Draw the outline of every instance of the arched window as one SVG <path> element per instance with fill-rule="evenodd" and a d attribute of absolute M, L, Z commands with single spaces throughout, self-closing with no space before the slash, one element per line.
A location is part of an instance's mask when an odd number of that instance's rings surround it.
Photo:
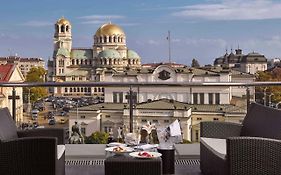
<path fill-rule="evenodd" d="M 65 26 L 63 24 L 61 27 L 61 32 L 65 32 Z"/>
<path fill-rule="evenodd" d="M 104 88 L 102 88 L 102 92 L 104 92 Z"/>
<path fill-rule="evenodd" d="M 69 92 L 68 91 L 68 88 L 65 88 L 65 93 Z"/>
<path fill-rule="evenodd" d="M 79 65 L 79 61 L 80 60 L 76 59 L 76 65 Z"/>
<path fill-rule="evenodd" d="M 82 66 L 83 64 L 83 60 L 81 58 L 80 63 Z"/>
<path fill-rule="evenodd" d="M 97 92 L 97 88 L 95 86 L 94 91 L 95 92 Z"/>
<path fill-rule="evenodd" d="M 115 66 L 116 62 L 116 59 L 113 59 L 113 63 Z"/>
<path fill-rule="evenodd" d="M 101 92 L 101 90 L 102 89 L 98 88 L 98 92 Z"/>
<path fill-rule="evenodd" d="M 102 37 L 100 37 L 100 43 L 102 43 Z"/>
<path fill-rule="evenodd" d="M 123 37 L 121 37 L 120 42 L 123 42 Z"/>
<path fill-rule="evenodd" d="M 108 42 L 107 41 L 107 37 L 105 35 L 104 37 L 104 43 Z"/>
<path fill-rule="evenodd" d="M 72 92 L 72 88 L 70 88 L 70 92 Z"/>
<path fill-rule="evenodd" d="M 69 32 L 69 26 L 66 26 L 66 32 Z"/>
<path fill-rule="evenodd" d="M 87 92 L 87 88 L 85 86 L 84 91 L 85 92 Z"/>
<path fill-rule="evenodd" d="M 112 40 L 111 36 L 109 36 L 109 37 L 109 41 L 111 44 Z"/>
<path fill-rule="evenodd" d="M 73 88 L 74 92 L 76 92 L 76 88 Z"/>
<path fill-rule="evenodd" d="M 85 91 L 84 90 L 84 88 L 81 88 L 81 92 Z"/>
<path fill-rule="evenodd" d="M 90 60 L 90 65 L 92 65 L 92 60 Z"/>
<path fill-rule="evenodd" d="M 112 65 L 112 59 L 109 59 L 109 65 Z"/>
<path fill-rule="evenodd" d="M 89 86 L 88 91 L 89 92 L 91 92 L 91 88 Z"/>
<path fill-rule="evenodd" d="M 78 86 L 77 91 L 78 92 L 80 92 L 80 88 Z"/>
<path fill-rule="evenodd" d="M 88 60 L 86 58 L 85 63 L 86 66 L 88 64 Z"/>
<path fill-rule="evenodd" d="M 113 41 L 115 44 L 116 40 L 116 36 L 113 37 Z"/>
<path fill-rule="evenodd" d="M 117 42 L 120 42 L 120 37 L 118 36 L 117 38 Z"/>
<path fill-rule="evenodd" d="M 75 63 L 75 60 L 73 58 L 72 60 L 72 65 L 76 64 Z"/>

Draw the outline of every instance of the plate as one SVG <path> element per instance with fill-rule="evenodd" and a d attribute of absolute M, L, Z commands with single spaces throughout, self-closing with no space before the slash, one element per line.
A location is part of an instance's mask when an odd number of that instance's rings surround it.
<path fill-rule="evenodd" d="M 122 143 L 116 142 L 112 142 L 106 145 L 110 147 L 119 146 L 126 147 L 127 145 Z"/>
<path fill-rule="evenodd" d="M 111 147 L 105 148 L 105 151 L 111 152 L 117 154 L 129 153 L 134 151 L 134 149 L 130 147 L 116 146 L 115 147 Z M 115 151 L 116 147 L 117 149 L 119 147 L 123 149 L 123 151 Z"/>
<path fill-rule="evenodd" d="M 131 156 L 137 158 L 148 159 L 152 158 L 156 158 L 162 156 L 162 154 L 157 152 L 152 152 L 143 151 L 139 152 L 133 152 L 129 154 Z M 151 155 L 153 157 L 141 156 L 138 154 L 140 153 L 144 153 L 145 152 Z"/>

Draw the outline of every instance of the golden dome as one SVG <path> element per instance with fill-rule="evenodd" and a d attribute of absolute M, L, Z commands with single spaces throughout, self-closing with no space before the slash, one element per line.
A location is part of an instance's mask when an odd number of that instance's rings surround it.
<path fill-rule="evenodd" d="M 59 19 L 56 23 L 56 24 L 61 25 L 71 25 L 69 21 L 63 17 Z"/>
<path fill-rule="evenodd" d="M 107 24 L 103 24 L 96 32 L 95 35 L 98 36 L 105 36 L 120 35 L 125 35 L 124 31 L 118 26 L 114 24 L 108 23 Z"/>

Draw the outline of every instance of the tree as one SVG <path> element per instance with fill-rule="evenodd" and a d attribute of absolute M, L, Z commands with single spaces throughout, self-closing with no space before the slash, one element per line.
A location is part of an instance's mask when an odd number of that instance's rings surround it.
<path fill-rule="evenodd" d="M 193 58 L 192 60 L 191 67 L 196 67 L 194 68 L 200 67 L 200 65 L 197 59 Z"/>
<path fill-rule="evenodd" d="M 40 67 L 32 67 L 28 73 L 27 74 L 25 83 L 26 82 L 44 82 L 44 78 L 46 74 L 46 70 L 44 68 Z M 34 102 L 41 98 L 42 98 L 48 95 L 47 90 L 45 87 L 26 87 L 25 89 L 24 87 L 23 93 L 26 94 L 30 95 L 30 102 Z"/>
<path fill-rule="evenodd" d="M 109 134 L 105 132 L 101 132 L 97 131 L 93 133 L 91 133 L 93 134 L 88 137 L 86 137 L 85 142 L 87 144 L 106 144 L 108 140 L 109 136 Z"/>
<path fill-rule="evenodd" d="M 264 102 L 264 96 L 266 95 L 267 102 L 265 103 L 269 102 L 269 96 L 271 96 L 271 102 L 277 103 L 281 101 L 281 87 L 277 86 L 271 86 L 267 87 L 256 87 L 256 100 L 261 101 L 259 102 Z M 272 70 L 270 70 L 262 72 L 257 72 L 257 77 L 256 81 L 281 81 L 281 68 L 277 67 Z"/>

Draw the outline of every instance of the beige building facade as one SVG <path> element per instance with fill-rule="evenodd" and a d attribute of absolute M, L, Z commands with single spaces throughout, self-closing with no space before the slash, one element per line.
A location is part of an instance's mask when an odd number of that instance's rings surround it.
<path fill-rule="evenodd" d="M 17 83 L 24 82 L 24 77 L 16 64 L 7 64 L 3 65 L 0 65 L 0 82 L 10 82 Z M 12 101 L 12 94 L 13 88 L 11 87 L 0 87 L 0 106 L 1 108 L 8 107 L 9 110 L 12 116 L 12 108 L 13 110 Z M 23 88 L 21 87 L 17 87 L 15 88 L 16 94 L 16 122 L 22 122 L 23 120 Z"/>
<path fill-rule="evenodd" d="M 8 57 L 0 57 L 0 64 L 17 64 L 23 76 L 26 77 L 27 73 L 29 72 L 32 67 L 41 67 L 45 69 L 45 62 L 43 58 L 24 58 L 16 56 L 10 56 Z"/>

